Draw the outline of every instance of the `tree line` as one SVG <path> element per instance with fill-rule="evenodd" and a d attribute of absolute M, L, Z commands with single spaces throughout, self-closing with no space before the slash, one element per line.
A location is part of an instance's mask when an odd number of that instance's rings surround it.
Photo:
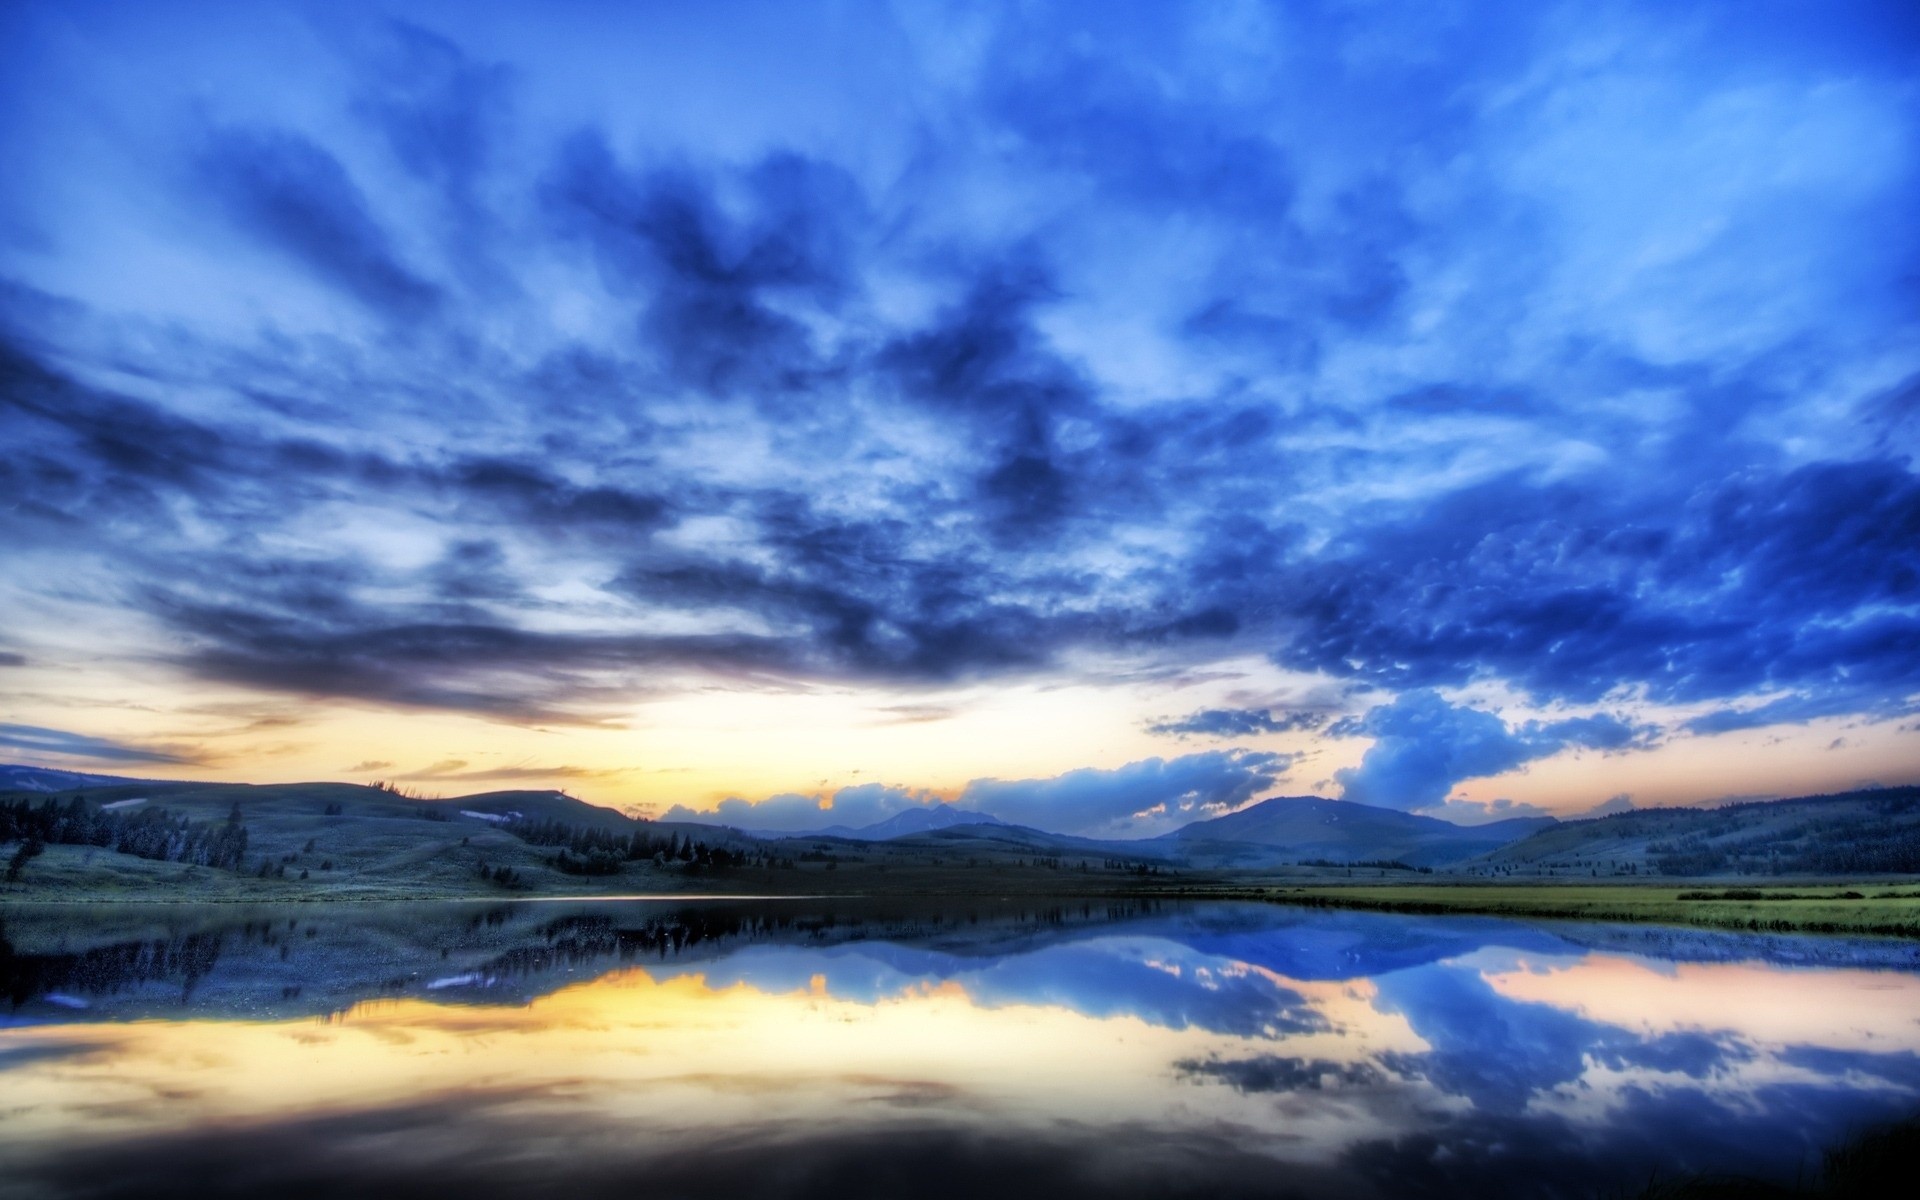
<path fill-rule="evenodd" d="M 250 837 L 236 801 L 224 822 L 196 822 L 162 808 L 139 808 L 123 812 L 99 808 L 76 796 L 64 802 L 49 798 L 36 805 L 30 800 L 0 801 L 0 843 L 22 842 L 15 856 L 21 868 L 45 845 L 74 845 L 100 847 L 146 859 L 236 870 L 241 867 Z M 10 878 L 18 878 L 19 869 L 10 864 Z"/>
<path fill-rule="evenodd" d="M 625 834 L 597 826 L 582 826 L 558 820 L 518 818 L 501 826 L 530 845 L 559 848 L 550 864 L 564 873 L 583 876 L 617 874 L 628 862 L 651 861 L 661 865 L 679 865 L 690 871 L 719 870 L 750 866 L 792 867 L 794 862 L 765 851 L 735 850 L 723 845 L 712 845 L 688 835 L 670 833 L 663 836 L 644 828 Z"/>

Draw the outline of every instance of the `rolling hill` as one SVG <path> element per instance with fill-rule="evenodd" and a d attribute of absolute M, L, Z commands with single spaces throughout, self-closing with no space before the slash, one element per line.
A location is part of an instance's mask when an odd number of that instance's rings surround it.
<path fill-rule="evenodd" d="M 247 834 L 238 870 L 173 858 L 155 859 L 117 851 L 112 844 L 52 844 L 22 869 L 25 880 L 39 889 L 108 897 L 123 889 L 142 892 L 171 888 L 270 895 L 318 890 L 335 897 L 408 893 L 457 895 L 498 890 L 479 878 L 480 865 L 513 871 L 514 891 L 581 890 L 582 879 L 554 868 L 559 843 L 522 836 L 539 825 L 619 837 L 641 832 L 647 837 L 753 854 L 759 844 L 737 833 L 706 826 L 643 822 L 557 792 L 502 791 L 434 801 L 412 798 L 378 787 L 328 782 L 276 785 L 114 781 L 56 792 L 0 791 L 0 805 L 67 805 L 78 798 L 84 811 L 125 822 L 161 818 L 186 828 L 216 829 L 235 815 Z M 650 860 L 627 864 L 626 883 L 684 891 L 695 873 L 679 862 L 657 865 Z"/>
<path fill-rule="evenodd" d="M 1714 808 L 1668 808 L 1640 810 L 1557 824 L 1490 852 L 1472 868 L 1478 874 L 1549 873 L 1595 876 L 1636 875 L 1671 876 L 1797 875 L 1816 876 L 1920 872 L 1920 787 L 1897 787 L 1774 801 L 1749 802 Z"/>
<path fill-rule="evenodd" d="M 12 791 L 51 793 L 92 786 L 105 786 L 133 783 L 145 784 L 151 781 L 134 778 L 93 774 L 56 769 L 13 764 L 0 764 L 0 793 Z"/>
<path fill-rule="evenodd" d="M 1152 891 L 1165 883 L 1252 886 L 1351 878 L 1406 879 L 1406 866 L 1458 878 L 1848 876 L 1920 873 L 1920 786 L 1703 809 L 1644 810 L 1573 822 L 1521 818 L 1477 827 L 1319 797 L 1279 797 L 1151 839 L 1130 841 L 1075 838 L 935 806 L 871 826 L 798 835 L 753 835 L 704 823 L 644 821 L 552 791 L 506 791 L 426 801 L 382 788 L 339 783 L 260 785 L 135 781 L 107 777 L 54 793 L 40 789 L 72 777 L 33 776 L 26 787 L 0 792 L 0 842 L 9 843 L 0 892 L 26 899 L 198 896 L 247 899 L 745 891 L 758 893 Z"/>

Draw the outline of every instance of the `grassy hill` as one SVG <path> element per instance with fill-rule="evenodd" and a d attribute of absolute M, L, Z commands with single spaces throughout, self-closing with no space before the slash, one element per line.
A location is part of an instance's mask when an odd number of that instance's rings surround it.
<path fill-rule="evenodd" d="M 0 803 L 65 804 L 78 798 L 89 812 L 131 821 L 150 813 L 214 828 L 237 814 L 248 836 L 242 861 L 231 868 L 137 857 L 104 845 L 49 845 L 25 866 L 7 894 L 40 898 L 114 899 L 161 890 L 204 897 L 299 898 L 377 898 L 383 896 L 606 891 L 616 879 L 625 890 L 701 890 L 707 883 L 681 864 L 636 863 L 616 877 L 585 879 L 554 867 L 558 846 L 534 843 L 514 831 L 517 823 L 557 825 L 624 836 L 644 828 L 650 837 L 695 840 L 706 846 L 741 851 L 751 839 L 702 826 L 648 823 L 554 792 L 504 791 L 440 800 L 413 799 L 382 788 L 339 783 L 272 785 L 119 782 L 63 792 L 0 794 Z M 511 888 L 479 879 L 481 865 L 513 871 Z"/>
<path fill-rule="evenodd" d="M 1832 877 L 1885 874 L 1920 874 L 1920 787 L 1901 787 L 1725 806 L 1713 809 L 1677 808 L 1631 811 L 1599 818 L 1561 823 L 1490 852 L 1469 868 L 1478 875 L 1581 875 L 1593 877 L 1803 876 Z"/>
<path fill-rule="evenodd" d="M 1920 891 L 1879 897 L 1898 874 L 1920 875 L 1920 787 L 1707 809 L 1651 810 L 1530 830 L 1525 823 L 1467 828 L 1364 806 L 1312 799 L 1274 800 L 1166 838 L 1131 842 L 1084 840 L 1011 825 L 959 825 L 879 842 L 826 835 L 766 839 L 703 824 L 644 822 L 555 792 L 507 791 L 430 801 L 351 784 L 250 785 L 116 781 L 61 793 L 0 793 L 1 901 L 148 899 L 280 901 L 619 895 L 623 894 L 1243 896 L 1311 903 L 1378 903 L 1359 888 L 1396 886 L 1395 903 L 1522 915 L 1562 915 L 1818 929 L 1899 930 Z M 1713 896 L 1656 895 L 1659 880 L 1715 878 Z M 1725 890 L 1750 876 L 1763 876 L 1794 894 L 1749 898 Z M 1616 884 L 1608 894 L 1575 897 L 1566 884 Z M 1832 896 L 1793 889 L 1808 878 L 1826 880 Z M 54 817 L 79 824 L 53 835 L 45 823 Z M 1865 878 L 1854 898 L 1837 882 Z M 130 850 L 127 830 L 146 831 Z M 27 836 L 21 812 L 41 831 Z"/>

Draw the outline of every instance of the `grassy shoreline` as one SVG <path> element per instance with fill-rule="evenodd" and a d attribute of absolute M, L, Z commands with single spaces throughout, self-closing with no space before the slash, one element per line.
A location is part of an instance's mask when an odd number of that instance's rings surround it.
<path fill-rule="evenodd" d="M 879 875 L 856 871 L 796 879 L 792 873 L 749 872 L 703 879 L 693 888 L 678 880 L 573 881 L 576 887 L 506 892 L 439 885 L 413 886 L 392 880 L 266 885 L 209 871 L 194 879 L 177 868 L 99 888 L 70 876 L 54 886 L 0 889 L 0 911 L 12 905 L 83 904 L 283 905 L 602 900 L 624 897 L 685 901 L 731 898 L 801 899 L 919 897 L 924 899 L 1052 896 L 1090 899 L 1236 900 L 1415 915 L 1476 915 L 1521 919 L 1654 924 L 1748 932 L 1890 937 L 1920 940 L 1920 884 L 1910 880 L 1819 880 L 1753 886 L 1739 882 L 1579 883 L 1446 881 L 1333 881 L 1192 875 L 1128 882 L 1079 880 L 1049 872 L 993 870 Z"/>
<path fill-rule="evenodd" d="M 1674 925 L 1750 932 L 1895 937 L 1920 940 L 1920 888 L 1912 884 L 1862 883 L 1858 880 L 1832 884 L 1760 887 L 1664 883 L 1660 885 L 1505 884 L 1410 884 L 1231 889 L 1243 896 L 1303 906 L 1428 915 L 1484 915 L 1515 918 Z"/>

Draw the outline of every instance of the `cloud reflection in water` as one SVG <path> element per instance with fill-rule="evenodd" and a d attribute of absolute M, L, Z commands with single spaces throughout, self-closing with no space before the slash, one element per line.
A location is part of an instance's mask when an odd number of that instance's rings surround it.
<path fill-rule="evenodd" d="M 199 985 L 208 1000 L 179 1004 L 171 1019 L 124 1021 L 108 992 L 84 1015 L 23 1004 L 0 1038 L 7 1120 L 0 1124 L 0 1172 L 39 1194 L 105 1196 L 194 1191 L 199 1196 L 377 1188 L 388 1194 L 962 1195 L 984 1188 L 1007 1194 L 1591 1194 L 1597 1181 L 1636 1185 L 1654 1171 L 1744 1169 L 1790 1178 L 1860 1126 L 1920 1109 L 1920 976 L 1908 970 L 1769 964 L 1760 940 L 1695 938 L 1686 963 L 1582 943 L 1582 930 L 1213 905 L 1146 910 L 1078 923 L 1002 918 L 915 934 L 901 921 L 710 925 L 751 930 L 599 974 L 532 951 L 639 920 L 634 909 L 517 918 L 488 950 L 495 962 L 538 961 L 544 970 L 488 995 L 489 974 L 441 950 L 419 964 L 414 994 L 365 1001 L 332 1018 L 235 1015 L 252 965 L 239 938 Z M 479 980 L 429 993 L 425 985 L 448 978 Z"/>

